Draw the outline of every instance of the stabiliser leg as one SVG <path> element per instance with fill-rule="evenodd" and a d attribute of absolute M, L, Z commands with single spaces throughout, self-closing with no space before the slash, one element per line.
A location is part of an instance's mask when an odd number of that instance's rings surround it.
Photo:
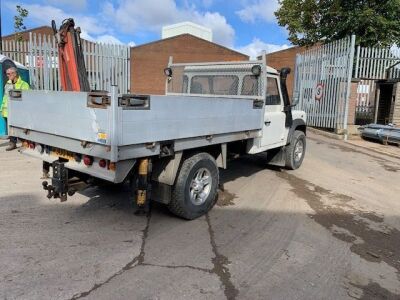
<path fill-rule="evenodd" d="M 140 215 L 144 215 L 148 213 L 150 208 L 150 187 L 149 180 L 150 176 L 149 175 L 151 168 L 151 164 L 150 159 L 146 158 L 139 161 L 137 183 L 136 200 L 134 205 L 135 209 L 135 214 Z"/>

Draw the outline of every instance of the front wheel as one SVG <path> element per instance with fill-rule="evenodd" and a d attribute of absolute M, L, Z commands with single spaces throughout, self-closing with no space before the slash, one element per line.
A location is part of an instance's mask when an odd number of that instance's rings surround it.
<path fill-rule="evenodd" d="M 293 135 L 289 145 L 286 148 L 286 158 L 285 165 L 287 169 L 293 170 L 298 169 L 301 165 L 303 161 L 305 155 L 306 145 L 306 138 L 304 132 L 296 130 Z"/>
<path fill-rule="evenodd" d="M 218 168 L 215 160 L 209 153 L 197 153 L 185 159 L 181 167 L 177 178 L 172 190 L 172 195 L 171 200 L 168 206 L 170 211 L 176 215 L 189 220 L 197 218 L 205 214 L 212 208 L 215 203 L 219 178 Z"/>

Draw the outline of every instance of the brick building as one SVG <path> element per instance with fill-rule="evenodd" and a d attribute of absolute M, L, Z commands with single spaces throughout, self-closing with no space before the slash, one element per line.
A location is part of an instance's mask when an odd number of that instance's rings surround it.
<path fill-rule="evenodd" d="M 296 55 L 306 50 L 306 47 L 293 47 L 287 49 L 267 54 L 266 60 L 268 65 L 278 70 L 284 67 L 288 67 L 292 70 L 287 79 L 287 84 L 289 97 L 291 98 L 293 94 L 294 84 L 294 80 L 296 60 Z"/>
<path fill-rule="evenodd" d="M 132 93 L 151 94 L 165 94 L 165 78 L 163 70 L 167 65 L 171 55 L 175 62 L 200 62 L 223 61 L 230 61 L 249 60 L 248 56 L 217 44 L 189 34 L 179 35 L 130 48 L 130 81 Z M 25 42 L 29 40 L 29 34 L 33 33 L 50 36 L 53 35 L 53 30 L 49 25 L 40 27 L 21 32 L 22 38 Z M 15 39 L 15 34 L 11 34 L 3 37 L 4 41 Z M 5 55 L 9 54 L 5 51 Z"/>
<path fill-rule="evenodd" d="M 180 35 L 164 39 L 141 45 L 131 48 L 131 92 L 142 94 L 165 94 L 165 76 L 163 72 L 168 63 L 170 55 L 175 63 L 196 62 L 231 61 L 249 60 L 248 56 L 222 46 L 188 34 Z"/>
<path fill-rule="evenodd" d="M 23 31 L 20 33 L 23 41 L 29 41 L 29 34 L 32 33 L 43 35 L 53 35 L 53 31 L 51 27 L 49 26 L 42 26 L 38 27 L 24 31 Z M 10 40 L 14 40 L 16 35 L 17 34 L 12 34 L 4 36 L 1 38 L 5 41 Z"/>

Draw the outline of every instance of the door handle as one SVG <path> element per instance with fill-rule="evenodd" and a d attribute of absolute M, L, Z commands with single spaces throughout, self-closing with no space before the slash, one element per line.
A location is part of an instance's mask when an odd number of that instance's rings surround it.
<path fill-rule="evenodd" d="M 271 121 L 266 121 L 263 123 L 267 126 L 269 126 L 271 123 Z"/>

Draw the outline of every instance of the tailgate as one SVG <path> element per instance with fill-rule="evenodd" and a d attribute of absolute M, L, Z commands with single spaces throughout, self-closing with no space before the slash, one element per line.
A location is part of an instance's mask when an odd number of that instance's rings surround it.
<path fill-rule="evenodd" d="M 94 105 L 87 98 L 92 94 L 85 92 L 76 92 L 40 91 L 28 90 L 30 91 L 22 91 L 20 98 L 16 92 L 14 97 L 10 97 L 9 110 L 9 125 L 11 126 L 73 139 L 108 145 L 110 144 L 111 111 L 110 106 Z"/>

